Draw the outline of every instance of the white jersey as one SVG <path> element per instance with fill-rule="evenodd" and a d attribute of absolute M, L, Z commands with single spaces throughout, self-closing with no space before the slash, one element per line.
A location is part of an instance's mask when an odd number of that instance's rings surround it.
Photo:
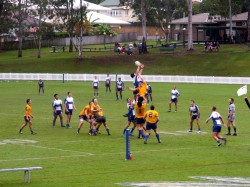
<path fill-rule="evenodd" d="M 106 79 L 106 85 L 110 85 L 111 81 L 111 79 L 112 78 L 108 77 Z"/>
<path fill-rule="evenodd" d="M 172 99 L 176 99 L 179 94 L 179 91 L 175 89 L 176 90 L 172 90 L 171 93 L 171 97 Z"/>
<path fill-rule="evenodd" d="M 95 79 L 93 82 L 93 87 L 98 87 L 99 85 L 99 80 Z"/>
<path fill-rule="evenodd" d="M 222 124 L 221 123 L 221 119 L 220 121 L 221 117 L 221 116 L 218 112 L 214 111 L 213 111 L 209 117 L 209 119 L 212 119 L 213 121 L 214 126 L 221 126 Z"/>
<path fill-rule="evenodd" d="M 73 97 L 66 97 L 64 101 L 64 105 L 65 104 L 67 109 L 72 110 L 73 108 L 74 101 Z"/>
<path fill-rule="evenodd" d="M 233 103 L 229 105 L 228 112 L 228 116 L 230 113 L 230 111 L 232 111 L 232 115 L 235 116 L 235 103 L 234 105 Z"/>
<path fill-rule="evenodd" d="M 124 83 L 121 81 L 117 81 L 116 85 L 118 86 L 116 87 L 120 89 L 123 88 Z"/>
<path fill-rule="evenodd" d="M 62 100 L 58 99 L 58 100 L 55 99 L 52 103 L 52 105 L 56 111 L 61 111 L 62 110 L 62 106 L 61 108 L 62 104 Z"/>

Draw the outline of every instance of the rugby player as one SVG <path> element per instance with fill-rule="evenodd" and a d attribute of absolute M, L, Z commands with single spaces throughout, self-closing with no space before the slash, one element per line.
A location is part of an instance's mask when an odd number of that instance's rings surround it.
<path fill-rule="evenodd" d="M 171 92 L 171 98 L 169 104 L 169 111 L 167 112 L 171 112 L 171 107 L 172 103 L 175 103 L 175 112 L 177 112 L 177 108 L 178 108 L 177 104 L 178 102 L 178 98 L 180 95 L 179 91 L 176 89 L 176 84 L 175 86 L 174 84 L 173 89 Z"/>
<path fill-rule="evenodd" d="M 124 84 L 122 80 L 121 82 L 121 78 L 119 77 L 116 83 L 116 100 L 118 100 L 118 93 L 120 94 L 120 98 L 122 101 L 122 92 L 124 88 Z"/>
<path fill-rule="evenodd" d="M 24 127 L 28 124 L 29 124 L 29 128 L 32 135 L 33 133 L 33 135 L 37 133 L 34 131 L 33 131 L 32 125 L 31 118 L 33 118 L 33 115 L 31 113 L 32 109 L 31 104 L 31 99 L 27 99 L 26 102 L 25 111 L 24 118 L 24 122 L 19 131 L 20 134 L 24 133 L 22 131 Z"/>
<path fill-rule="evenodd" d="M 191 102 L 190 105 L 189 109 L 190 115 L 190 128 L 188 132 L 192 132 L 193 130 L 193 124 L 194 120 L 196 120 L 198 128 L 198 129 L 197 133 L 201 133 L 200 120 L 200 111 L 198 106 L 196 105 L 194 100 L 189 101 Z"/>
<path fill-rule="evenodd" d="M 44 82 L 40 79 L 38 82 L 38 88 L 39 86 L 38 91 L 39 95 L 40 93 L 41 88 L 44 95 Z"/>
<path fill-rule="evenodd" d="M 161 143 L 160 137 L 158 133 L 158 129 L 157 124 L 159 120 L 159 116 L 157 111 L 155 111 L 155 109 L 154 105 L 151 105 L 150 110 L 149 110 L 145 113 L 144 118 L 146 122 L 146 136 L 145 134 L 144 144 L 148 144 L 147 143 L 150 133 L 151 128 L 153 130 L 154 130 L 156 137 L 158 141 L 158 143 Z"/>
<path fill-rule="evenodd" d="M 136 121 L 135 114 L 134 105 L 136 103 L 129 98 L 127 100 L 128 116 L 127 114 L 128 119 L 127 124 L 126 124 L 124 129 L 123 132 L 123 136 L 125 135 L 126 129 L 130 126 L 131 122 L 134 124 L 134 125 L 130 132 L 130 135 L 133 136 L 133 132 L 136 127 Z"/>
<path fill-rule="evenodd" d="M 76 110 L 75 103 L 74 105 L 74 100 L 72 96 L 72 93 L 71 92 L 67 92 L 67 96 L 64 101 L 65 112 L 67 120 L 66 121 L 66 128 L 71 128 L 70 125 L 71 119 L 73 112 L 73 110 Z"/>
<path fill-rule="evenodd" d="M 235 99 L 231 98 L 230 97 L 229 102 L 228 114 L 227 123 L 228 133 L 225 135 L 231 135 L 231 130 L 230 123 L 233 126 L 234 132 L 233 136 L 237 136 L 236 128 L 235 117 L 235 107 L 234 100 Z"/>
<path fill-rule="evenodd" d="M 147 106 L 145 97 L 143 98 L 144 97 L 141 97 L 137 98 L 135 106 L 135 110 L 136 122 L 139 133 L 138 136 L 139 139 L 143 137 L 144 137 L 144 131 L 143 133 L 144 125 L 145 121 L 144 118 L 146 107 Z"/>
<path fill-rule="evenodd" d="M 106 93 L 108 93 L 108 90 L 111 94 L 111 79 L 108 73 L 106 79 L 105 83 L 106 89 Z"/>
<path fill-rule="evenodd" d="M 225 145 L 226 143 L 226 138 L 224 138 L 220 135 L 222 124 L 224 127 L 224 121 L 221 115 L 216 111 L 216 107 L 214 105 L 212 108 L 212 112 L 208 118 L 206 119 L 206 123 L 208 123 L 212 118 L 213 124 L 213 135 L 212 135 L 214 140 L 217 141 L 218 145 L 219 146 L 223 145 L 222 144 L 220 140 L 223 140 Z"/>
<path fill-rule="evenodd" d="M 61 117 L 60 118 L 61 127 L 66 127 L 63 124 L 63 118 L 62 113 L 63 111 L 62 100 L 59 99 L 59 95 L 58 94 L 54 94 L 54 96 L 55 100 L 52 102 L 52 106 L 53 112 L 54 117 L 52 126 L 55 127 L 55 123 L 56 123 L 57 116 Z"/>
<path fill-rule="evenodd" d="M 91 107 L 93 103 L 92 101 L 82 109 L 79 115 L 79 122 L 77 132 L 78 135 L 80 132 L 80 130 L 84 122 L 84 120 L 89 123 L 90 123 L 90 128 L 91 130 L 92 114 Z M 89 133 L 91 133 L 90 131 Z"/>
<path fill-rule="evenodd" d="M 99 79 L 98 81 L 97 76 L 95 76 L 93 82 L 93 83 L 94 97 L 98 97 L 99 96 L 98 92 L 99 86 Z"/>

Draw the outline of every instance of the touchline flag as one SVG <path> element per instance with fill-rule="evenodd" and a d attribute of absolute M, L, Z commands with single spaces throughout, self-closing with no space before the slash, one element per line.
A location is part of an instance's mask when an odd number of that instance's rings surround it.
<path fill-rule="evenodd" d="M 239 88 L 237 92 L 238 96 L 241 96 L 247 94 L 247 85 L 244 86 L 240 88 Z"/>

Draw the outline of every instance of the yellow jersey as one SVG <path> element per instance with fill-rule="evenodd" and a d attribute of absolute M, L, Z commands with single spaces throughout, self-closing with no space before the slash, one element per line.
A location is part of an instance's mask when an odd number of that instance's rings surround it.
<path fill-rule="evenodd" d="M 93 115 L 94 113 L 94 116 L 97 116 L 98 114 L 98 112 L 93 112 L 92 110 L 99 110 L 100 108 L 101 107 L 97 104 L 96 106 L 94 103 L 91 105 L 91 111 Z"/>
<path fill-rule="evenodd" d="M 145 96 L 146 95 L 147 87 L 147 83 L 145 82 L 143 82 L 140 86 L 135 89 L 137 90 L 139 95 L 141 96 Z"/>
<path fill-rule="evenodd" d="M 154 110 L 149 110 L 145 113 L 144 117 L 146 120 L 146 122 L 152 123 L 156 123 L 158 119 L 159 114 L 158 116 L 158 114 L 159 113 Z"/>
<path fill-rule="evenodd" d="M 135 110 L 136 112 L 135 111 L 136 115 L 135 113 L 136 118 L 143 118 L 145 113 L 145 111 L 147 104 L 145 103 L 143 103 L 141 107 L 140 106 L 139 108 L 137 104 L 135 104 Z"/>
<path fill-rule="evenodd" d="M 104 116 L 103 110 L 101 108 L 100 111 L 99 110 L 98 115 L 99 117 Z"/>
<path fill-rule="evenodd" d="M 81 116 L 86 115 L 85 112 L 86 111 L 87 111 L 87 115 L 91 116 L 92 115 L 91 106 L 90 105 L 86 105 L 82 110 L 79 115 Z"/>
<path fill-rule="evenodd" d="M 31 117 L 31 113 L 32 107 L 30 105 L 26 105 L 25 110 L 26 111 L 24 115 L 24 116 L 29 117 Z"/>

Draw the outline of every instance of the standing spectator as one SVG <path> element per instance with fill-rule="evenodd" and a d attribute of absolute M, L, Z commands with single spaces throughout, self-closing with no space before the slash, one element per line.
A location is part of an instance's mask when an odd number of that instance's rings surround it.
<path fill-rule="evenodd" d="M 190 114 L 190 128 L 188 132 L 192 132 L 193 130 L 193 123 L 195 119 L 197 122 L 198 129 L 197 133 L 200 133 L 201 132 L 200 123 L 200 111 L 198 106 L 196 105 L 194 100 L 191 100 L 191 103 L 189 108 Z"/>
<path fill-rule="evenodd" d="M 171 92 L 171 98 L 169 104 L 169 111 L 167 112 L 171 112 L 171 107 L 172 103 L 175 103 L 175 112 L 177 112 L 178 104 L 177 106 L 178 100 L 178 98 L 180 95 L 179 91 L 176 89 L 176 84 L 175 86 L 174 84 L 173 89 Z"/>
<path fill-rule="evenodd" d="M 108 89 L 111 94 L 111 79 L 108 73 L 106 79 L 105 83 L 106 89 L 106 93 L 108 93 Z"/>
<path fill-rule="evenodd" d="M 95 76 L 93 82 L 93 83 L 94 97 L 98 97 L 99 96 L 98 92 L 99 86 L 99 79 L 98 81 L 97 76 Z"/>
<path fill-rule="evenodd" d="M 217 141 L 219 147 L 220 146 L 223 144 L 220 141 L 220 139 L 224 141 L 224 144 L 226 144 L 226 138 L 224 138 L 219 134 L 221 131 L 222 123 L 224 126 L 224 121 L 221 115 L 216 111 L 216 107 L 214 105 L 212 108 L 212 112 L 208 118 L 207 117 L 206 123 L 208 123 L 212 118 L 213 124 L 213 135 L 212 135 L 214 140 Z"/>
<path fill-rule="evenodd" d="M 41 88 L 44 95 L 44 82 L 40 79 L 38 82 L 39 89 L 38 90 L 39 95 L 40 93 Z"/>
<path fill-rule="evenodd" d="M 236 128 L 235 119 L 235 111 L 236 107 L 235 109 L 234 99 L 232 98 L 230 98 L 229 101 L 228 116 L 227 123 L 228 133 L 225 135 L 231 135 L 231 129 L 230 125 L 232 125 L 234 130 L 234 132 L 233 136 L 237 136 Z"/>

